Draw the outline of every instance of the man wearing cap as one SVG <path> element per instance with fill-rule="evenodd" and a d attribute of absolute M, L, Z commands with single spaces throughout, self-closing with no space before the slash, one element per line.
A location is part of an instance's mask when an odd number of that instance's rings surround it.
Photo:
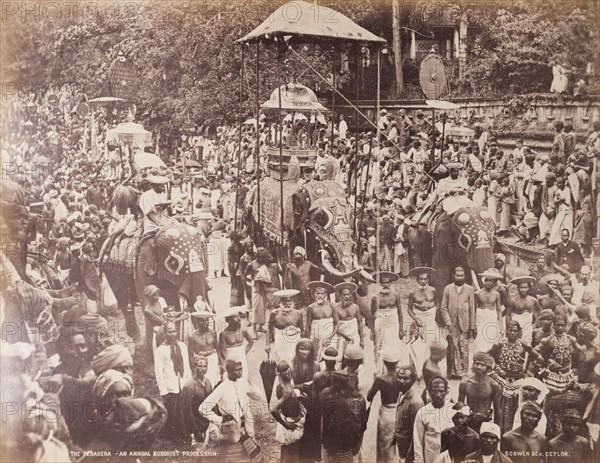
<path fill-rule="evenodd" d="M 497 382 L 491 379 L 488 375 L 493 369 L 494 365 L 494 359 L 490 354 L 483 352 L 476 352 L 473 356 L 472 374 L 462 381 L 459 386 L 459 391 L 458 402 L 464 402 L 470 406 L 473 411 L 473 416 L 471 420 L 471 427 L 477 431 L 483 421 L 491 421 L 492 405 L 493 407 L 494 422 L 498 423 L 500 420 L 500 409 L 501 392 Z"/>
<path fill-rule="evenodd" d="M 396 404 L 400 393 L 400 389 L 396 371 L 400 356 L 398 351 L 390 351 L 381 353 L 382 359 L 386 370 L 384 374 L 375 376 L 374 382 L 367 395 L 367 401 L 371 403 L 378 391 L 381 395 L 381 402 L 379 413 L 377 428 L 377 462 L 391 462 L 396 460 L 396 447 L 394 444 L 395 426 Z"/>
<path fill-rule="evenodd" d="M 517 287 L 518 293 L 516 297 L 509 296 L 506 313 L 506 324 L 513 320 L 519 323 L 522 331 L 522 339 L 524 343 L 531 345 L 532 341 L 532 336 L 535 322 L 542 310 L 537 299 L 530 294 L 535 278 L 530 276 L 523 276 L 511 280 L 511 283 Z"/>
<path fill-rule="evenodd" d="M 452 419 L 454 426 L 443 430 L 441 434 L 441 455 L 436 459 L 435 463 L 456 462 L 462 462 L 467 454 L 472 453 L 480 448 L 479 434 L 470 427 L 469 422 L 471 415 L 471 410 L 469 406 L 459 401 L 453 407 L 455 413 Z"/>
<path fill-rule="evenodd" d="M 329 295 L 335 291 L 332 285 L 325 282 L 317 281 L 309 282 L 309 287 L 313 292 L 315 301 L 307 307 L 307 321 L 305 331 L 314 344 L 317 355 L 317 361 L 320 363 L 322 352 L 330 344 L 333 336 L 337 330 L 339 323 L 337 312 L 329 300 Z"/>
<path fill-rule="evenodd" d="M 323 352 L 322 358 L 325 365 L 325 369 L 318 371 L 313 377 L 313 389 L 312 398 L 318 398 L 320 393 L 326 388 L 330 387 L 332 383 L 332 375 L 335 370 L 338 359 L 338 350 L 334 347 L 331 346 L 326 348 Z"/>
<path fill-rule="evenodd" d="M 538 297 L 538 301 L 542 310 L 549 309 L 555 312 L 555 310 L 562 302 L 560 295 L 560 289 L 559 284 L 564 280 L 560 274 L 550 274 L 542 278 L 542 282 L 547 285 L 548 289 L 548 293 Z"/>
<path fill-rule="evenodd" d="M 509 457 L 524 463 L 538 463 L 545 453 L 550 450 L 549 443 L 545 436 L 539 433 L 535 430 L 543 412 L 537 403 L 530 401 L 523 403 L 520 413 L 521 425 L 517 428 L 504 434 L 501 438 L 500 450 Z"/>
<path fill-rule="evenodd" d="M 303 336 L 303 317 L 300 311 L 295 309 L 293 298 L 299 294 L 299 291 L 295 289 L 285 289 L 274 292 L 274 296 L 280 298 L 280 306 L 272 311 L 268 323 L 267 353 L 271 352 L 271 344 L 274 344 L 274 358 L 278 363 L 284 361 L 291 365 L 294 357 L 296 344 Z"/>
<path fill-rule="evenodd" d="M 152 175 L 146 179 L 150 184 L 150 188 L 141 195 L 139 201 L 139 205 L 144 217 L 143 223 L 144 227 L 144 234 L 149 233 L 157 230 L 168 221 L 165 209 L 169 202 L 166 197 L 165 192 L 165 184 L 169 182 L 168 177 Z"/>
<path fill-rule="evenodd" d="M 436 189 L 436 197 L 440 200 L 450 195 L 450 193 L 459 189 L 465 192 L 468 190 L 468 186 L 467 179 L 463 176 L 459 175 L 464 166 L 459 163 L 450 163 L 447 165 L 449 172 L 449 176 L 441 179 L 438 183 Z"/>
<path fill-rule="evenodd" d="M 479 437 L 481 448 L 478 450 L 465 456 L 463 460 L 473 460 L 479 463 L 512 463 L 513 461 L 498 449 L 498 445 L 501 439 L 501 434 L 499 426 L 493 423 L 484 422 L 481 426 Z"/>
<path fill-rule="evenodd" d="M 399 292 L 391 289 L 391 284 L 399 279 L 396 274 L 389 272 L 376 272 L 373 276 L 380 286 L 380 291 L 371 298 L 371 311 L 374 321 L 374 325 L 371 330 L 371 337 L 374 342 L 376 369 L 375 371 L 381 374 L 385 372 L 381 352 L 391 351 L 400 349 L 400 340 L 404 337 L 403 318 L 401 306 L 401 298 Z"/>
<path fill-rule="evenodd" d="M 449 333 L 449 343 L 451 347 L 448 358 L 448 373 L 450 377 L 461 378 L 467 373 L 469 356 L 469 339 L 475 338 L 477 334 L 475 314 L 474 291 L 472 287 L 465 283 L 465 273 L 464 268 L 459 266 L 454 269 L 453 282 L 445 287 L 440 309 L 444 323 Z"/>
<path fill-rule="evenodd" d="M 341 297 L 341 301 L 334 306 L 338 316 L 339 322 L 338 328 L 333 339 L 337 343 L 339 358 L 341 359 L 348 344 L 356 344 L 364 349 L 364 342 L 363 323 L 359 306 L 353 301 L 353 295 L 358 288 L 357 285 L 351 282 L 343 282 L 335 285 L 335 291 Z"/>
<path fill-rule="evenodd" d="M 552 456 L 558 456 L 568 455 L 569 459 L 574 462 L 584 462 L 591 461 L 592 453 L 590 443 L 587 439 L 579 435 L 584 425 L 580 412 L 574 408 L 569 408 L 562 413 L 562 433 L 548 442 L 552 451 L 557 453 Z"/>

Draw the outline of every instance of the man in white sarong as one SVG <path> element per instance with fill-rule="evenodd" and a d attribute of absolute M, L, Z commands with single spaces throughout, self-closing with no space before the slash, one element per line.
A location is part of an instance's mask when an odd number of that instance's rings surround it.
<path fill-rule="evenodd" d="M 344 282 L 336 285 L 335 290 L 341 297 L 341 301 L 334 306 L 339 320 L 338 328 L 333 338 L 333 344 L 337 346 L 338 354 L 338 362 L 340 362 L 348 344 L 358 345 L 364 349 L 364 339 L 362 319 L 360 313 L 360 309 L 353 299 L 353 295 L 358 288 L 357 285 L 351 282 Z"/>
<path fill-rule="evenodd" d="M 151 175 L 147 179 L 152 187 L 140 195 L 139 204 L 140 208 L 144 216 L 143 222 L 144 234 L 150 233 L 159 229 L 169 221 L 165 209 L 170 203 L 165 194 L 165 184 L 169 182 L 168 178 L 163 176 Z"/>
<path fill-rule="evenodd" d="M 309 289 L 313 291 L 315 301 L 307 307 L 307 325 L 305 329 L 314 345 L 317 356 L 317 361 L 321 362 L 321 355 L 323 350 L 330 345 L 333 337 L 338 328 L 339 323 L 338 314 L 329 300 L 329 295 L 335 291 L 333 286 L 328 283 L 319 281 L 314 281 L 309 283 Z"/>
<path fill-rule="evenodd" d="M 377 294 L 371 298 L 371 310 L 374 320 L 374 324 L 371 334 L 374 343 L 376 367 L 376 373 L 383 374 L 385 370 L 381 353 L 386 352 L 399 350 L 402 345 L 401 340 L 404 336 L 402 314 L 399 292 L 391 289 L 391 284 L 399 279 L 397 274 L 389 272 L 376 272 L 373 276 L 381 288 Z"/>
<path fill-rule="evenodd" d="M 302 325 L 303 319 L 301 311 L 295 309 L 293 298 L 301 292 L 295 289 L 283 289 L 273 293 L 274 297 L 280 298 L 280 306 L 271 312 L 268 325 L 267 354 L 273 349 L 273 359 L 278 363 L 284 361 L 291 365 L 294 357 L 297 343 L 302 337 Z"/>

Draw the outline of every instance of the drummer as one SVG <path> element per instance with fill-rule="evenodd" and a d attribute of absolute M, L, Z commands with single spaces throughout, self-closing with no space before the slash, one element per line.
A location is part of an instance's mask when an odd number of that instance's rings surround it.
<path fill-rule="evenodd" d="M 269 319 L 268 330 L 267 345 L 266 352 L 270 353 L 273 344 L 274 352 L 274 360 L 278 363 L 284 361 L 289 365 L 292 365 L 295 354 L 296 343 L 303 337 L 303 328 L 302 313 L 295 309 L 294 297 L 299 295 L 300 291 L 293 289 L 284 289 L 276 291 L 273 295 L 279 298 L 280 306 L 272 311 Z"/>
<path fill-rule="evenodd" d="M 307 323 L 305 330 L 314 345 L 317 356 L 317 361 L 321 362 L 321 355 L 323 350 L 330 345 L 333 337 L 338 328 L 339 323 L 338 314 L 329 299 L 329 295 L 336 291 L 334 287 L 328 283 L 319 281 L 313 281 L 308 284 L 309 288 L 313 293 L 315 301 L 308 306 L 307 311 Z"/>
<path fill-rule="evenodd" d="M 358 288 L 356 284 L 351 282 L 343 282 L 335 285 L 335 292 L 341 297 L 341 301 L 334 306 L 340 323 L 333 339 L 335 345 L 337 343 L 338 357 L 338 361 L 340 361 L 348 344 L 358 345 L 364 349 L 364 341 L 363 324 L 359 306 L 354 301 L 354 294 Z"/>

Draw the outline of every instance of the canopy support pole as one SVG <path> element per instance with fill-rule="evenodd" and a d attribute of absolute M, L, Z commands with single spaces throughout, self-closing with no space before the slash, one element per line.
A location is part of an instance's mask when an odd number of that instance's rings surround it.
<path fill-rule="evenodd" d="M 336 92 L 335 68 L 336 64 L 336 50 L 334 45 L 333 49 L 332 64 L 332 83 L 333 87 L 332 98 L 331 121 L 331 155 L 333 155 L 334 134 L 335 132 L 334 125 L 335 127 L 335 114 Z"/>
<path fill-rule="evenodd" d="M 260 116 L 259 89 L 260 80 L 259 79 L 260 71 L 259 58 L 260 46 L 258 41 L 256 44 L 256 142 L 255 149 L 256 163 L 257 193 L 257 216 L 259 225 L 262 223 L 261 218 L 261 207 L 260 184 L 260 138 L 258 132 L 258 125 Z M 262 242 L 262 231 L 261 227 L 258 227 L 258 243 Z"/>
<path fill-rule="evenodd" d="M 353 191 L 354 198 L 353 215 L 353 232 L 355 243 L 357 240 L 358 235 L 357 230 L 357 199 L 358 177 L 358 148 L 359 114 L 355 113 L 355 145 Z M 359 104 L 360 75 L 359 44 L 355 44 L 356 70 L 355 76 L 356 82 L 356 103 L 357 109 Z M 350 188 L 350 183 L 347 184 Z"/>
<path fill-rule="evenodd" d="M 380 139 L 379 126 L 379 120 L 376 118 L 379 117 L 381 108 L 380 107 L 381 103 L 380 99 L 381 95 L 381 48 L 378 48 L 377 57 L 377 88 L 376 113 L 375 117 L 377 122 L 378 134 L 377 139 L 378 143 Z M 381 203 L 377 197 L 376 205 L 377 209 L 376 210 L 376 250 L 375 257 L 376 261 L 374 266 L 376 271 L 381 271 L 380 262 L 380 244 L 379 219 Z"/>
<path fill-rule="evenodd" d="M 430 156 L 430 160 L 432 167 L 435 165 L 435 153 L 436 137 L 435 116 L 435 109 L 432 109 L 432 147 Z"/>
<path fill-rule="evenodd" d="M 277 43 L 277 74 L 278 96 L 278 112 L 279 134 L 279 163 L 280 185 L 280 227 L 281 249 L 280 258 L 282 257 L 284 250 L 284 210 L 283 203 L 284 199 L 283 194 L 283 149 L 282 134 L 283 130 L 282 123 L 282 113 L 281 70 L 281 49 L 279 41 Z M 293 125 L 293 114 L 292 116 L 292 127 Z"/>
<path fill-rule="evenodd" d="M 239 103 L 239 118 L 238 151 L 238 157 L 236 181 L 236 189 L 234 209 L 234 235 L 237 235 L 238 217 L 238 206 L 240 174 L 242 162 L 241 143 L 242 145 L 243 103 L 243 93 L 244 71 L 244 44 L 241 44 L 241 53 L 240 76 Z"/>

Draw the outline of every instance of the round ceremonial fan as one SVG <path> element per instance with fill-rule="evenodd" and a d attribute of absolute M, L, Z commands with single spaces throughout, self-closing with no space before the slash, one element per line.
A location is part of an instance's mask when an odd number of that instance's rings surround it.
<path fill-rule="evenodd" d="M 447 82 L 445 70 L 443 63 L 440 57 L 432 51 L 422 60 L 420 67 L 419 81 L 422 89 L 428 100 L 438 100 L 444 92 L 446 88 Z"/>

